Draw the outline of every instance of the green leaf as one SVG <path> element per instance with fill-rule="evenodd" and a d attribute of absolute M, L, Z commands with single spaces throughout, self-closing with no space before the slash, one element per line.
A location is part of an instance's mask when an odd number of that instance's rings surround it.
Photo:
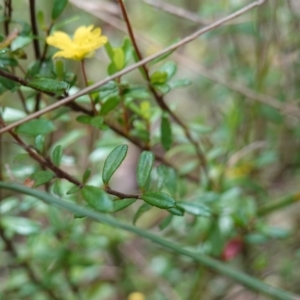
<path fill-rule="evenodd" d="M 102 129 L 102 130 L 107 128 L 107 126 L 104 122 L 104 120 L 103 116 L 97 115 L 99 116 L 95 116 L 91 118 L 90 125 L 98 129 Z"/>
<path fill-rule="evenodd" d="M 140 156 L 139 159 L 137 167 L 137 182 L 140 190 L 144 191 L 149 178 L 150 173 L 152 169 L 154 161 L 154 156 L 152 152 L 148 151 L 143 151 Z"/>
<path fill-rule="evenodd" d="M 161 134 L 161 142 L 165 150 L 169 150 L 171 148 L 173 140 L 172 137 L 172 130 L 170 122 L 168 116 L 165 114 L 163 114 L 161 120 L 161 124 L 160 128 Z"/>
<path fill-rule="evenodd" d="M 179 216 L 183 216 L 185 211 L 182 207 L 177 206 L 169 209 L 168 208 L 168 212 L 174 215 Z"/>
<path fill-rule="evenodd" d="M 82 183 L 85 184 L 89 178 L 91 174 L 91 169 L 89 168 L 87 169 L 86 170 L 83 175 L 82 179 Z"/>
<path fill-rule="evenodd" d="M 57 145 L 54 149 L 52 155 L 52 160 L 55 165 L 59 167 L 61 162 L 63 151 L 62 147 L 61 145 Z"/>
<path fill-rule="evenodd" d="M 31 43 L 32 39 L 32 37 L 26 36 L 20 36 L 22 35 L 18 36 L 16 39 L 15 38 L 12 42 L 10 46 L 11 46 L 11 51 L 16 51 L 17 49 L 21 49 L 23 48 L 30 43 Z"/>
<path fill-rule="evenodd" d="M 16 132 L 18 133 L 25 134 L 32 136 L 45 135 L 55 130 L 55 128 L 54 124 L 50 121 L 46 119 L 40 118 L 41 119 L 37 119 L 31 120 L 23 124 L 16 128 Z"/>
<path fill-rule="evenodd" d="M 40 225 L 38 222 L 22 217 L 6 216 L 2 216 L 1 219 L 1 225 L 6 229 L 8 229 L 18 234 L 23 235 L 27 235 L 37 233 L 40 231 Z"/>
<path fill-rule="evenodd" d="M 2 76 L 0 76 L 0 85 L 1 85 L 6 89 L 11 91 L 12 92 L 16 91 L 17 89 L 20 85 L 14 81 L 9 79 Z"/>
<path fill-rule="evenodd" d="M 0 57 L 0 66 L 1 68 L 9 66 L 13 66 L 14 67 L 18 65 L 18 61 L 16 59 L 9 57 Z"/>
<path fill-rule="evenodd" d="M 127 65 L 127 64 L 132 57 L 133 53 L 133 47 L 131 41 L 128 37 L 125 37 L 122 44 L 122 47 L 124 54 L 125 65 Z"/>
<path fill-rule="evenodd" d="M 38 171 L 34 173 L 33 173 L 31 177 L 34 181 L 34 187 L 37 187 L 42 185 L 48 182 L 54 178 L 55 176 L 55 174 L 51 171 Z"/>
<path fill-rule="evenodd" d="M 95 209 L 99 211 L 106 212 L 112 212 L 113 210 L 113 201 L 109 198 L 108 194 L 101 189 L 94 186 L 90 186 L 88 185 L 84 187 L 83 187 L 81 191 L 82 196 L 89 205 Z"/>
<path fill-rule="evenodd" d="M 167 80 L 170 80 L 176 73 L 177 69 L 177 65 L 172 61 L 170 61 L 166 62 L 160 69 L 160 72 L 165 72 L 167 75 Z"/>
<path fill-rule="evenodd" d="M 73 186 L 73 187 L 69 189 L 66 193 L 68 195 L 74 194 L 80 191 L 80 187 L 78 186 Z"/>
<path fill-rule="evenodd" d="M 108 40 L 107 42 L 104 46 L 107 53 L 110 59 L 110 61 L 113 61 L 114 57 L 114 53 L 113 48 Z"/>
<path fill-rule="evenodd" d="M 168 215 L 167 217 L 163 219 L 163 220 L 159 225 L 159 229 L 162 230 L 166 228 L 171 222 L 173 218 L 173 215 Z"/>
<path fill-rule="evenodd" d="M 117 147 L 110 153 L 105 161 L 102 176 L 103 183 L 106 185 L 110 182 L 109 181 L 114 173 L 118 168 L 121 164 L 125 158 L 127 154 L 128 146 L 126 145 L 121 145 Z"/>
<path fill-rule="evenodd" d="M 112 97 L 107 99 L 101 107 L 99 114 L 101 115 L 105 115 L 114 109 L 119 105 L 120 101 L 120 97 L 118 96 L 114 96 Z"/>
<path fill-rule="evenodd" d="M 133 218 L 133 224 L 135 225 L 137 221 L 140 217 L 142 215 L 146 212 L 152 208 L 152 206 L 146 203 L 142 204 L 144 205 L 141 205 L 135 214 Z"/>
<path fill-rule="evenodd" d="M 57 93 L 61 93 L 65 91 L 69 88 L 69 84 L 66 82 L 52 79 L 48 78 L 36 78 L 29 82 L 29 86 L 36 89 L 43 91 Z"/>
<path fill-rule="evenodd" d="M 164 84 L 167 80 L 168 76 L 167 72 L 165 72 L 157 71 L 153 73 L 150 78 L 152 84 Z"/>
<path fill-rule="evenodd" d="M 179 80 L 175 80 L 168 82 L 169 87 L 172 89 L 184 87 L 186 87 L 192 84 L 192 82 L 188 79 L 177 79 Z"/>
<path fill-rule="evenodd" d="M 56 20 L 61 14 L 65 8 L 68 3 L 68 0 L 54 0 L 52 11 L 52 20 Z"/>
<path fill-rule="evenodd" d="M 81 115 L 77 117 L 76 120 L 77 121 L 80 123 L 86 124 L 90 124 L 91 122 L 92 117 L 90 116 L 85 115 Z"/>
<path fill-rule="evenodd" d="M 141 194 L 141 199 L 142 199 L 149 204 L 160 208 L 165 209 L 171 208 L 176 206 L 176 202 L 172 197 L 167 194 L 163 192 L 145 192 L 142 196 Z"/>
<path fill-rule="evenodd" d="M 122 48 L 114 48 L 113 51 L 114 53 L 113 62 L 117 70 L 119 71 L 124 68 L 125 60 L 124 53 Z"/>
<path fill-rule="evenodd" d="M 155 83 L 157 84 L 153 84 L 153 85 L 157 91 L 158 89 L 158 91 L 163 94 L 167 94 L 171 90 L 169 85 L 167 84 L 161 84 Z"/>
<path fill-rule="evenodd" d="M 136 201 L 136 199 L 130 198 L 127 199 L 117 200 L 116 199 L 113 203 L 114 207 L 113 212 L 116 212 L 124 209 L 132 204 Z"/>
<path fill-rule="evenodd" d="M 44 149 L 45 139 L 43 135 L 38 135 L 37 137 L 36 135 L 35 142 L 35 146 L 36 150 L 40 153 L 43 153 Z"/>
<path fill-rule="evenodd" d="M 211 211 L 209 207 L 203 204 L 194 203 L 182 202 L 177 202 L 177 207 L 184 209 L 186 212 L 197 216 L 202 216 L 207 217 L 211 216 Z"/>

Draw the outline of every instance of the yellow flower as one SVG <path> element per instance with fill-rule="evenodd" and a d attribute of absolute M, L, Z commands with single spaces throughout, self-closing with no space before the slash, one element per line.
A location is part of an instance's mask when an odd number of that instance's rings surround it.
<path fill-rule="evenodd" d="M 134 292 L 130 294 L 127 299 L 130 300 L 144 300 L 146 299 L 144 295 L 142 293 L 138 292 Z"/>
<path fill-rule="evenodd" d="M 94 24 L 89 26 L 80 26 L 75 32 L 72 40 L 69 35 L 61 31 L 55 31 L 52 35 L 47 37 L 46 40 L 47 44 L 55 47 L 61 50 L 55 53 L 53 57 L 63 57 L 69 59 L 77 60 L 81 60 L 87 57 L 91 57 L 94 53 L 94 51 L 104 45 L 108 40 L 106 36 L 101 36 L 101 28 L 94 28 Z"/>

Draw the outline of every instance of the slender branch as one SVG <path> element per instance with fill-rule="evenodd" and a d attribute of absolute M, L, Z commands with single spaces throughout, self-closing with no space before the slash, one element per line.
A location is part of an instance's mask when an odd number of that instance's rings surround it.
<path fill-rule="evenodd" d="M 291 300 L 295 299 L 295 295 L 267 284 L 253 277 L 239 271 L 238 271 L 222 262 L 221 262 L 199 252 L 195 253 L 185 249 L 167 240 L 162 237 L 145 230 L 139 228 L 119 221 L 111 216 L 101 213 L 79 206 L 74 203 L 58 198 L 38 190 L 31 189 L 21 185 L 0 182 L 0 188 L 6 189 L 35 197 L 48 204 L 57 206 L 63 208 L 68 211 L 82 215 L 84 215 L 97 222 L 103 223 L 116 228 L 131 232 L 146 239 L 174 252 L 178 257 L 178 254 L 190 258 L 204 266 L 206 268 L 221 275 L 225 276 L 247 287 L 270 297 L 273 299 L 286 300 Z"/>
<path fill-rule="evenodd" d="M 65 98 L 59 102 L 53 104 L 18 121 L 11 124 L 0 130 L 0 134 L 12 129 L 30 120 L 38 117 L 61 106 L 73 101 L 77 98 L 86 94 L 113 80 L 130 72 L 141 66 L 150 62 L 151 61 L 192 41 L 201 35 L 220 26 L 224 23 L 229 21 L 264 3 L 264 0 L 258 0 L 239 10 L 197 31 L 178 42 L 162 50 L 157 53 L 150 56 L 118 72 L 113 75 L 101 80 L 94 84 L 86 88 L 71 96 Z M 296 107 L 289 113 L 300 118 L 300 109 Z"/>
<path fill-rule="evenodd" d="M 82 73 L 85 85 L 87 87 L 89 86 L 85 68 L 84 60 L 81 60 L 81 63 Z M 93 112 L 96 116 L 97 112 L 96 107 L 93 99 L 90 93 L 88 95 L 90 99 L 91 104 L 93 111 Z"/>
<path fill-rule="evenodd" d="M 140 199 L 140 196 L 142 195 L 136 194 L 127 194 L 120 192 L 117 191 L 110 188 L 111 187 L 106 187 L 105 189 L 105 193 L 106 192 L 111 195 L 118 197 L 119 199 L 132 198 L 136 199 Z"/>
<path fill-rule="evenodd" d="M 174 112 L 172 112 L 165 102 L 163 96 L 158 94 L 154 87 L 152 86 L 149 71 L 146 65 L 141 65 L 149 85 L 150 90 L 154 96 L 158 105 L 159 105 L 162 110 L 167 112 L 176 122 L 183 130 L 186 137 L 192 143 L 194 147 L 201 166 L 205 173 L 207 178 L 209 177 L 207 164 L 205 156 L 200 147 L 198 143 L 194 140 L 189 131 L 188 127 L 178 117 Z M 133 31 L 123 0 L 118 0 L 119 5 L 121 9 L 127 28 L 130 38 L 136 53 L 140 61 L 144 60 L 143 59 L 135 38 Z"/>
<path fill-rule="evenodd" d="M 35 1 L 36 0 L 29 0 L 30 16 L 31 26 L 32 28 L 33 38 L 34 36 L 33 41 L 34 51 L 36 60 L 39 60 L 41 56 L 40 47 L 38 37 L 38 29 L 36 21 Z"/>
<path fill-rule="evenodd" d="M 6 36 L 10 35 L 9 34 L 9 25 L 11 20 L 12 12 L 12 1 L 10 0 L 5 0 L 4 15 L 4 31 Z"/>

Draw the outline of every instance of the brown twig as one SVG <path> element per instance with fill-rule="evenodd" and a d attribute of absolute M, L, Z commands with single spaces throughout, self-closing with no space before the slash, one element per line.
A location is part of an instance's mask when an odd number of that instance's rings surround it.
<path fill-rule="evenodd" d="M 5 0 L 4 15 L 4 31 L 6 36 L 10 35 L 9 34 L 9 25 L 11 20 L 12 12 L 12 5 L 11 0 Z"/>
<path fill-rule="evenodd" d="M 32 30 L 33 36 L 33 43 L 35 56 L 36 60 L 39 60 L 41 56 L 40 47 L 38 37 L 38 29 L 36 21 L 36 19 L 35 0 L 29 0 L 30 18 Z"/>

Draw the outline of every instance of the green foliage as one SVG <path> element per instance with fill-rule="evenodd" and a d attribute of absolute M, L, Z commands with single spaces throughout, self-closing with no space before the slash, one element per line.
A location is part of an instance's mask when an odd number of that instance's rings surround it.
<path fill-rule="evenodd" d="M 119 29 L 128 29 L 129 34 L 116 30 L 120 26 L 113 15 L 114 6 L 109 6 L 101 23 L 101 35 L 109 38 L 102 49 L 89 48 L 84 57 L 68 57 L 67 53 L 83 51 L 99 38 L 98 21 L 87 14 L 91 8 L 87 5 L 74 9 L 80 3 L 56 0 L 48 2 L 29 1 L 28 5 L 4 0 L 0 44 L 0 270 L 7 270 L 1 275 L 0 294 L 9 299 L 121 299 L 133 300 L 135 295 L 155 300 L 176 298 L 189 299 L 228 299 L 238 283 L 255 292 L 254 298 L 263 295 L 276 299 L 294 299 L 286 290 L 290 290 L 297 297 L 300 266 L 297 238 L 299 213 L 295 204 L 300 201 L 298 167 L 299 163 L 300 111 L 296 102 L 299 93 L 297 49 L 300 39 L 296 33 L 298 12 L 293 3 L 257 3 L 239 19 L 208 28 L 187 38 L 188 33 L 236 10 L 233 1 L 220 1 L 217 6 L 208 1 L 177 1 L 171 4 L 178 12 L 188 11 L 179 18 L 162 9 L 153 10 L 140 0 L 132 6 L 124 0 L 115 2 L 125 22 Z M 46 37 L 57 31 L 64 32 L 60 45 L 53 47 L 46 44 Z M 94 24 L 94 33 L 81 36 L 75 29 Z M 179 36 L 183 38 L 179 44 L 165 50 Z M 58 50 L 63 57 L 52 59 Z M 71 45 L 66 35 L 75 41 Z M 83 43 L 74 48 L 79 39 Z M 181 259 L 182 254 L 192 260 Z M 139 62 L 147 57 L 147 63 Z"/>
<path fill-rule="evenodd" d="M 104 165 L 102 175 L 102 179 L 104 184 L 108 185 L 109 182 L 112 176 L 121 164 L 125 158 L 127 154 L 128 146 L 126 145 L 120 145 L 113 150 L 106 159 Z"/>

